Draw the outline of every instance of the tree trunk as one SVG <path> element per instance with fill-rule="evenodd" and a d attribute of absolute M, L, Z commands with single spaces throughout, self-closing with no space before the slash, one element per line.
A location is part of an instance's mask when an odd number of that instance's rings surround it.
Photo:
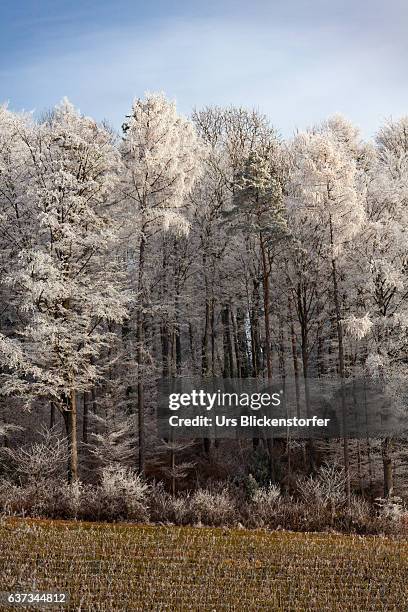
<path fill-rule="evenodd" d="M 202 376 L 208 375 L 209 369 L 208 346 L 208 341 L 210 322 L 210 302 L 208 292 L 208 283 L 206 273 L 206 257 L 204 252 L 203 259 L 203 264 L 205 279 L 205 318 L 204 329 L 202 338 L 201 355 L 201 370 Z"/>
<path fill-rule="evenodd" d="M 189 322 L 189 345 L 190 349 L 191 365 L 191 369 L 193 374 L 196 374 L 197 370 L 197 369 L 194 344 L 194 336 L 193 327 L 191 322 Z"/>
<path fill-rule="evenodd" d="M 88 417 L 89 409 L 89 397 L 87 392 L 83 392 L 83 427 L 82 438 L 84 443 L 87 444 L 88 442 L 88 429 L 89 421 Z"/>
<path fill-rule="evenodd" d="M 297 343 L 295 331 L 293 318 L 292 301 L 290 295 L 288 301 L 288 306 L 290 322 L 291 347 L 292 353 L 293 364 L 295 383 L 296 405 L 297 412 L 297 416 L 300 417 L 300 395 L 299 372 L 299 368 L 297 347 Z"/>
<path fill-rule="evenodd" d="M 201 373 L 204 378 L 209 375 L 209 355 L 208 351 L 209 339 L 209 332 L 211 320 L 211 314 L 210 301 L 208 289 L 207 268 L 207 263 L 206 254 L 204 251 L 203 256 L 203 266 L 205 282 L 205 323 L 201 346 Z M 210 455 L 211 445 L 211 440 L 208 438 L 203 438 L 203 447 L 206 455 Z"/>
<path fill-rule="evenodd" d="M 309 377 L 309 325 L 307 312 L 307 300 L 304 289 L 300 283 L 298 283 L 297 290 L 297 309 L 300 326 L 301 346 L 301 351 L 305 397 L 306 415 L 309 419 L 310 415 L 310 400 Z M 316 466 L 315 446 L 313 439 L 308 439 L 306 445 L 310 472 L 315 472 Z"/>
<path fill-rule="evenodd" d="M 63 417 L 66 434 L 67 446 L 67 478 L 68 482 L 72 482 L 72 470 L 71 466 L 72 446 L 72 442 L 71 427 L 72 425 L 70 415 L 68 408 L 62 411 L 62 415 Z"/>
<path fill-rule="evenodd" d="M 123 322 L 121 327 L 122 339 L 123 345 L 128 353 L 130 353 L 129 337 L 131 332 L 129 318 L 127 317 Z M 125 392 L 126 412 L 131 415 L 134 411 L 134 408 L 132 400 L 133 392 L 134 390 L 132 385 L 128 384 L 126 387 Z M 95 414 L 95 388 L 93 387 L 91 391 L 91 400 L 92 410 Z M 84 397 L 84 403 L 85 401 L 85 395 Z"/>
<path fill-rule="evenodd" d="M 144 474 L 145 468 L 145 435 L 144 412 L 144 393 L 143 370 L 143 354 L 144 332 L 144 315 L 143 308 L 145 300 L 144 291 L 144 264 L 145 258 L 146 238 L 142 229 L 142 235 L 139 248 L 139 273 L 138 284 L 140 305 L 137 316 L 137 352 L 138 374 L 137 390 L 138 426 L 138 441 L 139 445 L 138 454 L 138 470 L 140 474 Z"/>
<path fill-rule="evenodd" d="M 78 450 L 77 421 L 77 401 L 76 392 L 72 389 L 70 400 L 70 407 L 71 429 L 71 474 L 72 482 L 76 482 L 78 479 Z"/>
<path fill-rule="evenodd" d="M 221 317 L 223 328 L 223 378 L 234 378 L 233 357 L 233 351 L 231 335 L 230 323 L 230 319 L 229 304 L 227 303 L 222 306 L 221 313 Z"/>
<path fill-rule="evenodd" d="M 97 414 L 97 406 L 96 391 L 95 387 L 92 387 L 91 392 L 91 400 L 92 412 L 95 414 Z"/>
<path fill-rule="evenodd" d="M 232 314 L 229 303 L 227 306 L 227 341 L 229 357 L 230 369 L 230 375 L 233 379 L 235 371 L 234 369 L 233 346 L 233 337 L 231 332 L 232 320 Z"/>
<path fill-rule="evenodd" d="M 252 281 L 253 283 L 252 302 L 250 314 L 251 345 L 252 359 L 252 377 L 257 379 L 261 368 L 261 354 L 259 320 L 260 301 L 259 290 L 259 282 L 257 278 Z M 259 438 L 253 438 L 253 449 L 256 450 L 259 445 Z M 245 318 L 243 320 L 243 338 L 246 346 L 247 338 L 246 340 Z M 271 475 L 273 470 L 270 465 L 270 473 Z M 269 462 L 271 461 L 271 457 L 269 455 Z"/>
<path fill-rule="evenodd" d="M 238 379 L 242 376 L 242 369 L 241 358 L 238 339 L 237 326 L 234 314 L 233 309 L 230 304 L 231 322 L 232 326 L 233 342 L 235 356 L 236 366 L 236 373 Z"/>
<path fill-rule="evenodd" d="M 248 345 L 248 341 L 246 333 L 246 313 L 244 309 L 239 307 L 237 310 L 237 316 L 236 320 L 237 326 L 237 337 L 239 356 L 240 365 L 240 369 L 239 378 L 246 378 L 249 376 L 250 370 L 251 365 L 249 357 Z M 252 323 L 251 325 L 251 339 L 252 337 Z"/>
<path fill-rule="evenodd" d="M 269 313 L 270 307 L 269 284 L 269 276 L 270 276 L 267 264 L 266 255 L 266 248 L 261 234 L 260 238 L 262 261 L 263 283 L 264 313 L 265 331 L 265 342 L 266 344 L 265 349 L 266 355 L 267 375 L 268 379 L 272 379 L 272 356 L 271 347 L 270 324 L 270 318 Z"/>
<path fill-rule="evenodd" d="M 176 461 L 176 454 L 174 448 L 171 448 L 171 482 L 172 496 L 175 497 L 176 493 L 176 479 L 175 475 Z"/>
<path fill-rule="evenodd" d="M 271 347 L 270 324 L 270 294 L 269 283 L 270 271 L 268 267 L 266 256 L 266 248 L 261 232 L 260 234 L 260 240 L 262 260 L 263 284 L 263 299 L 264 313 L 265 335 L 265 350 L 266 356 L 267 376 L 268 380 L 272 380 L 272 356 Z M 273 438 L 267 438 L 267 444 L 269 459 L 269 467 L 270 477 L 272 481 L 276 481 L 277 476 L 274 461 L 274 442 Z"/>
<path fill-rule="evenodd" d="M 175 295 L 174 299 L 175 319 L 175 335 L 176 365 L 176 372 L 177 376 L 181 376 L 182 356 L 181 338 L 180 311 L 180 284 L 179 261 L 178 262 L 179 255 L 178 242 L 176 237 L 174 244 L 175 266 L 175 272 L 174 289 Z"/>
<path fill-rule="evenodd" d="M 345 402 L 345 394 L 344 385 L 345 373 L 344 358 L 343 331 L 341 323 L 341 316 L 337 277 L 336 259 L 333 256 L 331 261 L 332 267 L 332 272 L 333 288 L 335 311 L 337 332 L 339 369 L 341 389 L 342 419 L 343 417 L 343 450 L 344 464 L 346 483 L 346 495 L 348 508 L 350 505 L 351 493 L 350 476 L 349 443 L 347 429 Z M 332 221 L 330 216 L 330 228 L 331 248 L 334 249 L 333 230 Z"/>
<path fill-rule="evenodd" d="M 368 465 L 369 487 L 370 493 L 373 485 L 373 471 L 371 453 L 371 447 L 369 434 L 368 429 L 368 412 L 366 387 L 366 383 L 364 380 L 364 406 L 365 410 L 366 430 L 366 449 Z"/>
<path fill-rule="evenodd" d="M 384 472 L 384 497 L 387 498 L 393 496 L 393 472 L 391 452 L 392 446 L 392 441 L 390 437 L 386 437 L 382 442 L 381 449 L 382 447 L 383 474 Z"/>
<path fill-rule="evenodd" d="M 176 360 L 176 370 L 177 376 L 181 376 L 182 370 L 182 354 L 181 339 L 181 335 L 180 316 L 178 311 L 179 309 L 179 295 L 180 294 L 176 293 L 175 306 L 176 327 L 175 332 L 175 338 Z"/>
<path fill-rule="evenodd" d="M 162 372 L 163 378 L 168 378 L 170 374 L 169 363 L 170 365 L 170 343 L 168 327 L 167 321 L 166 323 L 160 326 L 160 331 L 162 354 Z"/>
<path fill-rule="evenodd" d="M 215 325 L 215 299 L 212 294 L 211 303 L 211 314 L 210 318 L 211 328 L 211 369 L 212 377 L 215 377 L 215 340 L 216 336 Z"/>
<path fill-rule="evenodd" d="M 72 390 L 69 397 L 66 398 L 66 409 L 62 411 L 63 418 L 66 431 L 68 452 L 68 481 L 72 483 L 78 480 L 78 459 L 77 436 L 77 410 L 76 393 Z"/>
<path fill-rule="evenodd" d="M 253 279 L 253 292 L 251 313 L 250 317 L 251 329 L 251 340 L 252 362 L 252 375 L 255 379 L 258 375 L 260 370 L 260 342 L 259 319 L 259 312 L 260 308 L 259 299 L 259 283 L 257 279 Z M 244 327 L 243 332 L 244 341 L 246 342 L 245 331 L 245 319 L 244 317 L 243 322 Z"/>

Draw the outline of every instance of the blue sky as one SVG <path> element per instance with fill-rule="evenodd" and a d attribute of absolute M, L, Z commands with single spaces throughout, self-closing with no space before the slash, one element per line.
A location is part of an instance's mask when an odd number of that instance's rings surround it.
<path fill-rule="evenodd" d="M 370 138 L 384 119 L 408 114 L 408 27 L 408 2 L 401 0 L 220 0 L 185 1 L 158 0 L 18 0 L 0 0 L 0 102 L 8 101 L 11 109 L 43 111 L 66 96 L 85 113 L 119 127 L 135 96 L 143 96 L 145 91 L 163 91 L 177 102 L 179 109 L 187 115 L 193 108 L 210 104 L 254 106 L 266 113 L 284 136 L 290 136 L 296 128 L 304 128 L 336 112 L 343 113 L 361 127 L 364 135 Z"/>

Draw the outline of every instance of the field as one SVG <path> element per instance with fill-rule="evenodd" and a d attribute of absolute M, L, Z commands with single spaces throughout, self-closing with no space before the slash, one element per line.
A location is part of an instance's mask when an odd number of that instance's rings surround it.
<path fill-rule="evenodd" d="M 138 610 L 168 610 L 172 612 L 183 610 L 218 611 L 222 610 L 321 611 L 404 611 L 408 600 L 408 542 L 376 537 L 361 537 L 330 534 L 313 534 L 163 526 L 114 525 L 53 521 L 6 519 L 0 523 L 0 567 L 1 591 L 38 589 L 67 591 L 70 595 L 68 609 L 89 611 Z"/>

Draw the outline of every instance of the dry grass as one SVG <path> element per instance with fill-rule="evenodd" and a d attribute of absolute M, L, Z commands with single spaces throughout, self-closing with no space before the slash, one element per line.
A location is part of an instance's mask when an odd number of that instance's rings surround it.
<path fill-rule="evenodd" d="M 139 610 L 145 612 L 149 610 L 182 610 L 219 611 L 223 610 L 318 611 L 402 611 L 408 600 L 408 544 L 406 540 L 326 534 L 314 534 L 164 526 L 110 525 L 106 524 L 14 519 L 7 519 L 0 523 L 0 574 L 2 591 L 19 588 L 56 589 L 69 591 L 71 599 L 70 610 Z"/>

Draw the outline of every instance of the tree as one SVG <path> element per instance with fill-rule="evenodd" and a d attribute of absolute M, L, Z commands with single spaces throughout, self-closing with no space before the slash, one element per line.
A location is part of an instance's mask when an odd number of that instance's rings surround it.
<path fill-rule="evenodd" d="M 322 235 L 331 269 L 332 288 L 338 347 L 338 361 L 340 381 L 342 389 L 342 402 L 344 415 L 344 397 L 343 384 L 346 374 L 345 369 L 341 304 L 340 300 L 338 266 L 339 257 L 347 244 L 357 233 L 364 219 L 364 211 L 359 186 L 357 165 L 351 151 L 349 134 L 353 134 L 353 130 L 347 129 L 347 124 L 341 124 L 338 120 L 333 123 L 328 122 L 320 130 L 298 134 L 294 142 L 294 152 L 296 163 L 293 179 L 297 185 L 301 206 L 307 210 L 309 215 L 320 222 Z M 347 486 L 347 499 L 350 500 L 350 477 L 348 437 L 345 432 L 343 441 L 344 445 L 344 462 Z M 343 418 L 343 426 L 346 431 L 346 424 Z"/>
<path fill-rule="evenodd" d="M 241 227 L 245 227 L 244 232 L 255 235 L 259 245 L 262 275 L 264 317 L 265 327 L 265 347 L 267 371 L 267 378 L 272 379 L 272 365 L 270 315 L 270 290 L 271 256 L 272 247 L 287 234 L 287 225 L 282 196 L 283 192 L 279 174 L 273 166 L 274 161 L 270 152 L 260 153 L 254 149 L 247 159 L 244 169 L 238 178 L 237 185 L 237 192 L 232 212 L 234 216 L 239 215 Z M 270 148 L 277 147 L 277 143 L 271 143 Z"/>
<path fill-rule="evenodd" d="M 144 100 L 136 99 L 133 104 L 131 112 L 123 126 L 123 141 L 121 147 L 121 152 L 125 170 L 122 183 L 122 190 L 128 206 L 129 221 L 134 229 L 131 239 L 137 242 L 138 260 L 138 268 L 136 288 L 139 303 L 136 314 L 136 346 L 138 369 L 137 397 L 139 440 L 139 472 L 143 473 L 145 468 L 144 411 L 144 343 L 145 319 L 149 306 L 149 290 L 146 274 L 146 258 L 148 254 L 149 240 L 154 232 L 173 229 L 178 233 L 186 233 L 189 229 L 187 221 L 181 212 L 186 197 L 190 191 L 198 174 L 201 145 L 191 122 L 178 115 L 175 104 L 166 100 L 163 94 L 147 94 Z"/>
<path fill-rule="evenodd" d="M 352 275 L 360 308 L 358 316 L 347 319 L 348 332 L 351 336 L 364 338 L 365 348 L 365 362 L 369 375 L 380 378 L 383 386 L 392 394 L 395 405 L 400 400 L 401 392 L 398 388 L 406 377 L 406 332 L 408 320 L 406 301 L 408 290 L 406 273 L 408 262 L 408 245 L 406 236 L 408 192 L 407 188 L 408 168 L 408 121 L 406 117 L 396 122 L 389 122 L 381 128 L 376 137 L 376 148 L 369 151 L 366 157 L 366 195 L 365 199 L 366 219 L 355 241 Z M 392 436 L 386 436 L 382 441 L 382 455 L 385 497 L 391 496 L 394 488 L 392 462 Z"/>
<path fill-rule="evenodd" d="M 108 255 L 116 238 L 115 225 L 111 216 L 112 191 L 116 184 L 120 163 L 110 132 L 81 114 L 65 99 L 41 125 L 31 122 L 18 129 L 19 145 L 30 159 L 29 175 L 25 190 L 32 217 L 30 242 L 22 241 L 19 245 L 17 256 L 10 265 L 5 281 L 9 289 L 13 306 L 20 319 L 12 338 L 1 335 L 2 361 L 7 368 L 2 377 L 2 395 L 19 395 L 28 409 L 42 398 L 52 402 L 63 415 L 68 437 L 70 457 L 69 467 L 71 480 L 78 479 L 77 424 L 77 393 L 88 391 L 102 373 L 94 360 L 112 339 L 105 323 L 121 321 L 125 315 L 128 297 L 122 286 L 120 270 Z"/>

